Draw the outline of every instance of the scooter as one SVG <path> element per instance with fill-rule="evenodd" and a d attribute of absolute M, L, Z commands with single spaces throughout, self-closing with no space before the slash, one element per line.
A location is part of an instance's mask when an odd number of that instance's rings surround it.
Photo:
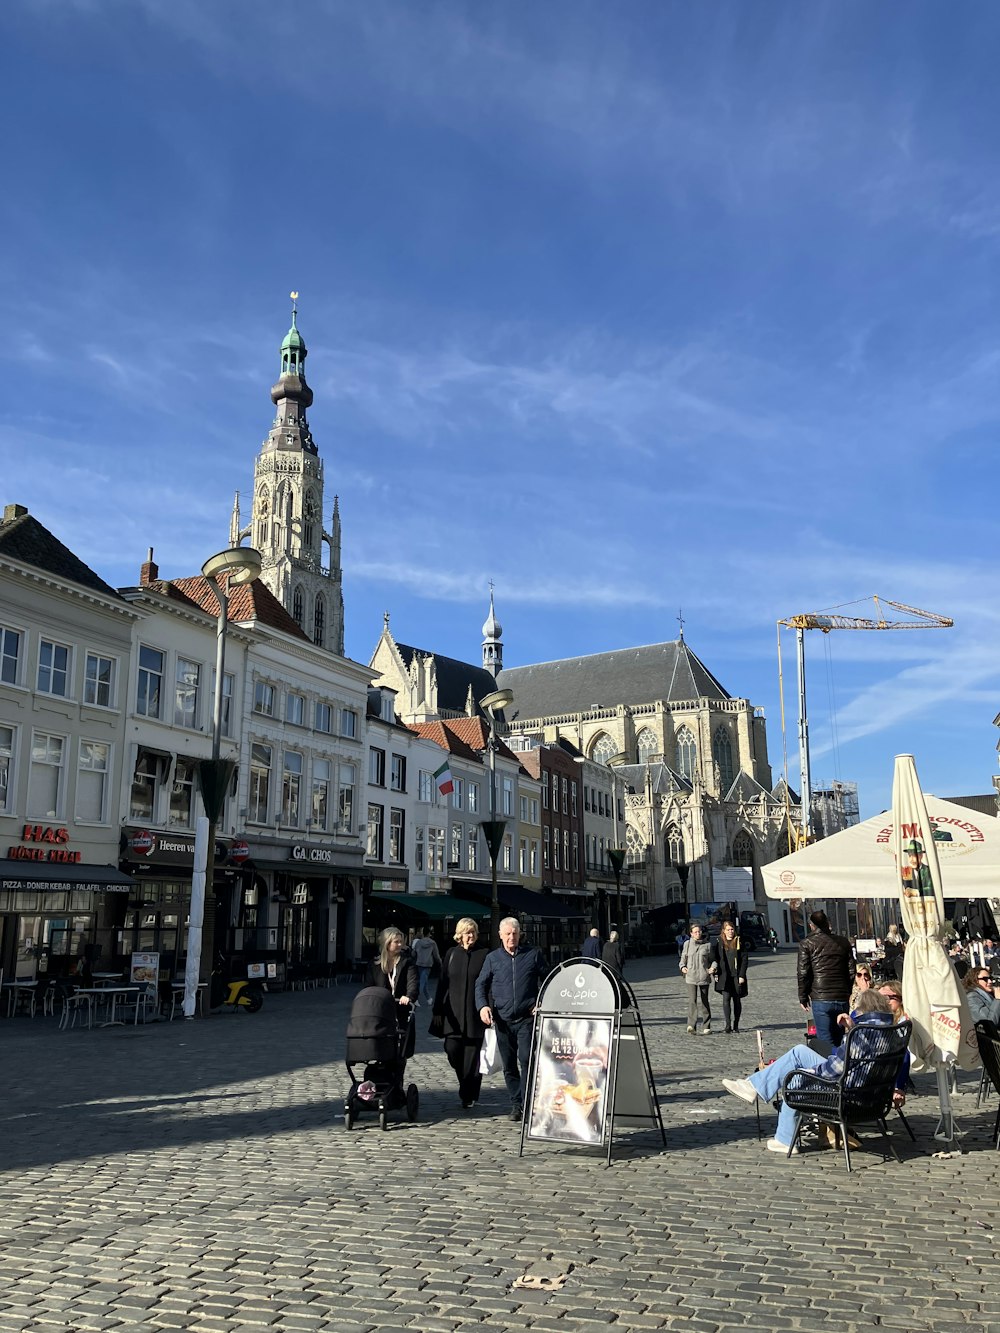
<path fill-rule="evenodd" d="M 766 942 L 772 953 L 777 955 L 778 949 L 778 937 L 776 931 L 772 928 L 767 932 Z"/>
<path fill-rule="evenodd" d="M 212 974 L 210 989 L 210 1007 L 214 1009 L 227 1005 L 235 1011 L 242 1007 L 249 1013 L 257 1013 L 263 1007 L 263 990 L 260 982 L 246 979 L 229 979 L 224 976 L 225 961 L 220 955 Z"/>

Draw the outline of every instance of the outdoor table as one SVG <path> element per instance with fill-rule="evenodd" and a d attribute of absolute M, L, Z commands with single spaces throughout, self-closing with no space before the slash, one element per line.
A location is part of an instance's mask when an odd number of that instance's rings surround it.
<path fill-rule="evenodd" d="M 176 1008 L 182 1004 L 185 987 L 185 982 L 171 982 L 171 995 L 170 1022 L 174 1017 Z M 196 1006 L 199 1016 L 204 1018 L 204 996 L 208 982 L 200 982 L 197 987 Z"/>
<path fill-rule="evenodd" d="M 143 988 L 138 984 L 121 984 L 123 985 L 86 988 L 80 988 L 76 993 L 80 995 L 87 995 L 96 998 L 96 1003 L 110 1002 L 110 1017 L 98 1025 L 104 1027 L 120 1025 L 125 1026 L 124 1022 L 118 1021 L 116 1017 L 117 1004 L 119 997 L 138 994 Z M 134 1022 L 137 1026 L 140 1007 L 137 1003 Z"/>
<path fill-rule="evenodd" d="M 33 996 L 36 990 L 37 984 L 36 980 L 16 980 L 3 983 L 3 988 L 8 994 L 8 1004 L 7 1013 L 8 1017 L 12 1017 L 16 1009 L 18 998 L 22 993 L 27 993 Z"/>

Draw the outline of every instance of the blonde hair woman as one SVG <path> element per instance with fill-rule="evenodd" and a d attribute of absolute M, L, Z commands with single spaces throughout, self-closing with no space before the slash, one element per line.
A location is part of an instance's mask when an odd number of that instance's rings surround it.
<path fill-rule="evenodd" d="M 411 1010 L 418 998 L 419 982 L 417 969 L 402 932 L 398 927 L 389 926 L 379 936 L 380 953 L 370 964 L 367 985 L 387 988 L 399 1005 L 398 1018 L 400 1028 L 409 1023 Z M 412 1056 L 415 1040 L 415 1035 L 412 1029 L 403 1058 Z"/>
<path fill-rule="evenodd" d="M 479 1100 L 482 1079 L 479 1070 L 479 1052 L 485 1030 L 475 1004 L 475 986 L 488 952 L 486 946 L 479 943 L 479 927 L 471 917 L 463 917 L 456 924 L 454 933 L 455 945 L 445 953 L 434 1003 L 430 1030 L 432 1035 L 443 1037 L 446 1055 L 457 1077 L 459 1097 L 464 1108 L 469 1110 Z"/>

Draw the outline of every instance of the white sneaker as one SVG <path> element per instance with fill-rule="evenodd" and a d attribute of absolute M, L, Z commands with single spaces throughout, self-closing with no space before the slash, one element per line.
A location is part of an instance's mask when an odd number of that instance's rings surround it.
<path fill-rule="evenodd" d="M 768 1151 L 789 1155 L 789 1145 L 782 1143 L 774 1138 L 770 1138 L 767 1142 L 766 1146 Z M 799 1148 L 796 1146 L 791 1148 L 790 1155 L 799 1155 Z"/>
<path fill-rule="evenodd" d="M 747 1102 L 753 1104 L 758 1100 L 758 1093 L 749 1079 L 723 1079 L 722 1084 L 727 1091 Z"/>

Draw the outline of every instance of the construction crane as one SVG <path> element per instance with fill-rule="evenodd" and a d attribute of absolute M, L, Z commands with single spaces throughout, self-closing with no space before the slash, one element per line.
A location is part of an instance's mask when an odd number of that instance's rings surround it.
<path fill-rule="evenodd" d="M 811 787 L 805 676 L 804 631 L 817 629 L 824 633 L 837 629 L 860 630 L 902 630 L 948 628 L 955 624 L 952 618 L 873 595 L 870 599 L 875 607 L 875 617 L 858 617 L 839 614 L 845 607 L 861 605 L 857 602 L 841 604 L 826 611 L 799 614 L 778 620 L 778 658 L 783 740 L 784 747 L 784 705 L 780 629 L 783 625 L 796 631 L 799 699 L 799 719 L 798 732 L 800 759 L 801 811 L 801 839 L 804 846 L 809 841 L 810 823 Z M 882 611 L 883 604 L 911 618 L 889 620 Z M 787 752 L 785 758 L 786 803 L 788 801 Z M 789 819 L 789 839 L 791 826 Z"/>

